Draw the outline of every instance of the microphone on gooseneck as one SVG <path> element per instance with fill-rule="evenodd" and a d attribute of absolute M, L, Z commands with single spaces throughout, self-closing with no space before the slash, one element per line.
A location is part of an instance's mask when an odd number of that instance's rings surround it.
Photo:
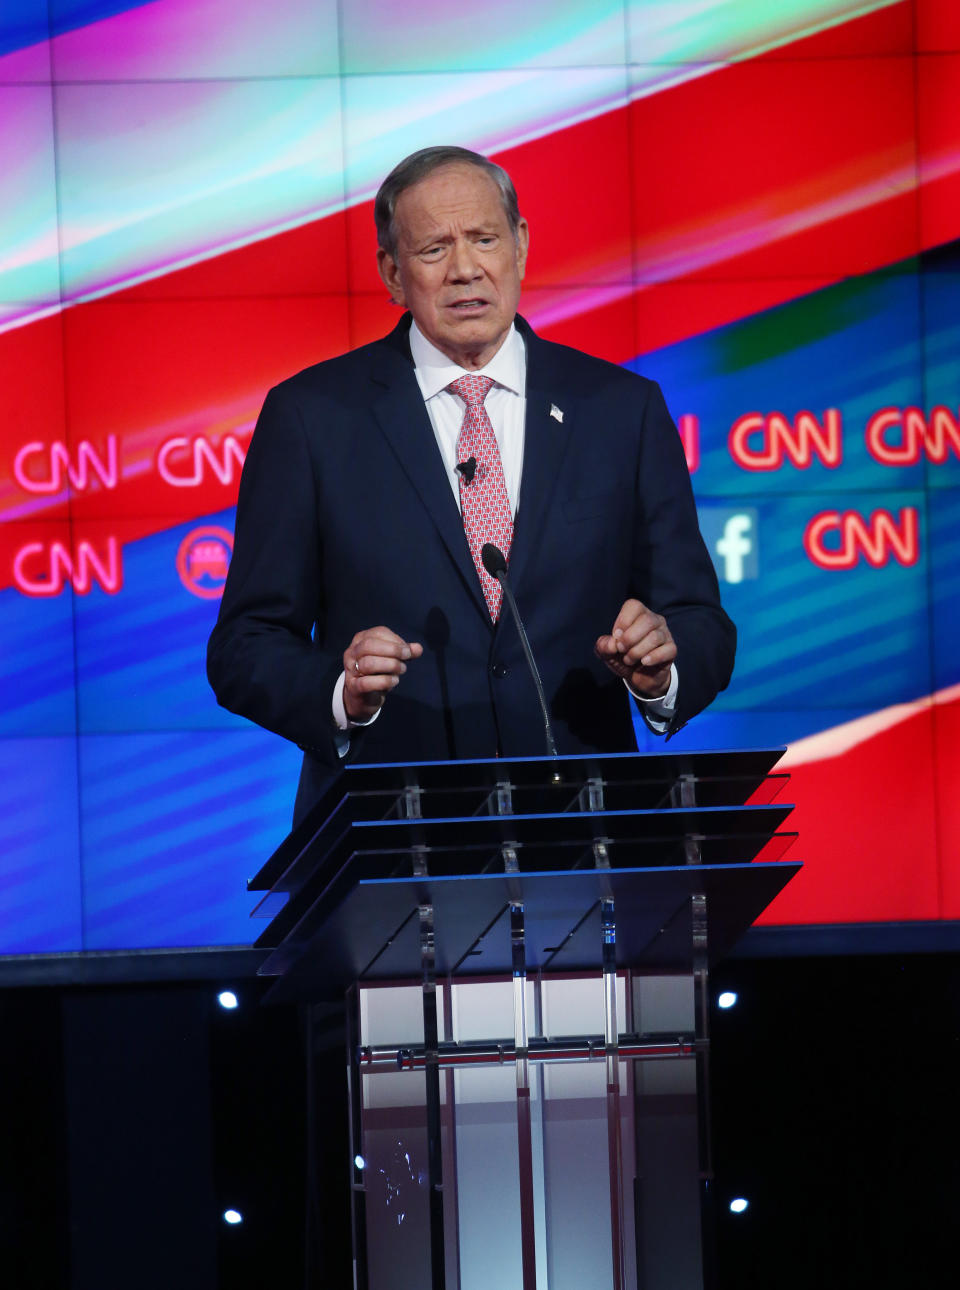
<path fill-rule="evenodd" d="M 507 562 L 502 552 L 493 543 L 485 543 L 481 551 L 481 558 L 485 569 L 490 576 L 497 579 L 514 618 L 527 663 L 534 682 L 542 713 L 547 752 L 548 756 L 556 758 L 558 754 L 541 679 L 518 608 L 507 578 Z"/>
<path fill-rule="evenodd" d="M 476 457 L 472 456 L 465 461 L 456 465 L 456 469 L 461 475 L 467 484 L 471 484 L 473 480 L 477 467 L 477 462 Z"/>

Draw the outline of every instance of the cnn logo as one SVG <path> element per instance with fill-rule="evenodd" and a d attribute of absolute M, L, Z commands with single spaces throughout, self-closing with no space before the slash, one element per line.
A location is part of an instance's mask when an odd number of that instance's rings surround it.
<path fill-rule="evenodd" d="M 111 534 L 98 548 L 89 540 L 81 539 L 70 545 L 60 540 L 28 542 L 14 554 L 12 566 L 13 583 L 26 596 L 44 598 L 57 596 L 69 585 L 77 595 L 87 595 L 95 584 L 109 594 L 117 594 L 123 587 L 122 547 L 117 538 Z"/>
<path fill-rule="evenodd" d="M 914 506 L 900 509 L 897 519 L 890 510 L 878 509 L 865 518 L 855 511 L 824 511 L 813 517 L 807 525 L 804 535 L 804 548 L 810 560 L 820 568 L 831 570 L 852 569 L 862 557 L 872 567 L 882 567 L 894 559 L 903 566 L 914 566 L 919 558 L 919 533 L 918 512 Z"/>

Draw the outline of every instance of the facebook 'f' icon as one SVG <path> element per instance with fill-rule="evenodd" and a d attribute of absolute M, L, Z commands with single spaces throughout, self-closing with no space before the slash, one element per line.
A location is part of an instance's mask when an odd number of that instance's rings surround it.
<path fill-rule="evenodd" d="M 739 512 L 726 519 L 721 537 L 716 544 L 716 550 L 724 562 L 724 580 L 730 583 L 740 583 L 744 577 L 744 558 L 753 552 L 754 544 L 751 535 L 754 527 L 751 516 L 743 512 Z"/>
<path fill-rule="evenodd" d="M 702 534 L 714 561 L 720 581 L 735 584 L 758 577 L 757 512 L 752 508 L 740 508 L 707 506 L 700 508 L 699 516 Z"/>

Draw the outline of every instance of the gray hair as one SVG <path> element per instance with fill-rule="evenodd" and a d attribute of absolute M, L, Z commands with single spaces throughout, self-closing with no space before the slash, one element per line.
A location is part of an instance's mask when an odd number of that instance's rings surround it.
<path fill-rule="evenodd" d="M 397 249 L 397 237 L 395 225 L 396 204 L 402 192 L 420 182 L 437 169 L 452 164 L 470 164 L 486 172 L 496 183 L 511 230 L 515 237 L 521 219 L 516 191 L 509 174 L 501 167 L 480 154 L 458 146 L 444 145 L 421 149 L 398 163 L 382 183 L 375 198 L 374 215 L 379 246 L 395 260 Z"/>

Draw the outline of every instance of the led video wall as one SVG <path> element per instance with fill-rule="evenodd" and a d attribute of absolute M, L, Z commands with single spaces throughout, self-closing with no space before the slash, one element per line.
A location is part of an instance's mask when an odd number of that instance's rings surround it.
<path fill-rule="evenodd" d="M 375 272 L 372 196 L 390 166 L 418 146 L 451 141 L 491 154 L 513 173 L 533 240 L 522 311 L 543 336 L 584 348 L 660 381 L 683 438 L 702 523 L 741 642 L 733 685 L 671 748 L 787 744 L 804 871 L 764 917 L 776 924 L 960 919 L 960 111 L 960 8 L 950 0 L 709 0 L 694 7 L 662 0 L 488 0 L 481 11 L 423 0 L 401 7 L 384 0 L 6 0 L 0 19 L 0 953 L 248 943 L 254 935 L 244 883 L 289 829 L 299 751 L 218 708 L 204 680 L 204 651 L 230 557 L 238 475 L 264 392 L 287 374 L 384 333 L 396 321 Z"/>

